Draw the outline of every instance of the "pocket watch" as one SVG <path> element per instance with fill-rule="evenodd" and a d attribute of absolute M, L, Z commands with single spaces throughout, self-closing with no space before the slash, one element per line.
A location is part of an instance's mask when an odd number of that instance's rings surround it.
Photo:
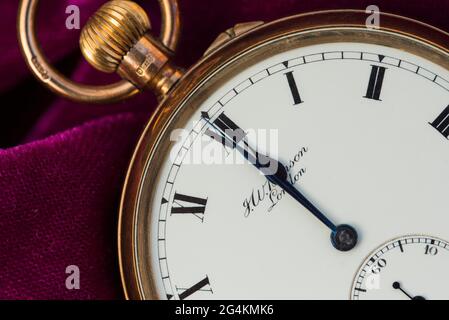
<path fill-rule="evenodd" d="M 381 13 L 379 28 L 367 28 L 365 11 L 349 10 L 316 12 L 292 16 L 271 23 L 253 22 L 239 24 L 221 34 L 197 63 L 186 71 L 172 61 L 180 31 L 180 16 L 176 0 L 160 0 L 163 24 L 160 38 L 151 35 L 149 19 L 142 8 L 132 1 L 109 1 L 98 10 L 83 29 L 80 44 L 84 55 L 93 66 L 105 72 L 117 72 L 124 80 L 112 85 L 97 87 L 76 84 L 62 76 L 47 62 L 37 43 L 34 29 L 37 0 L 22 0 L 19 15 L 19 34 L 23 52 L 30 68 L 40 81 L 58 94 L 77 101 L 98 103 L 122 100 L 148 88 L 160 97 L 160 105 L 149 121 L 134 152 L 124 186 L 119 213 L 118 248 L 121 275 L 126 298 L 133 299 L 438 299 L 448 299 L 449 237 L 449 217 L 447 204 L 449 183 L 449 34 L 428 25 L 400 16 Z"/>

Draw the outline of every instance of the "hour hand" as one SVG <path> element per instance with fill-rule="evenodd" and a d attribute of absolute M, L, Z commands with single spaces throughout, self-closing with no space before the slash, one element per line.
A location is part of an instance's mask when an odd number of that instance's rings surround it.
<path fill-rule="evenodd" d="M 352 227 L 348 225 L 336 225 L 328 218 L 298 190 L 288 179 L 288 173 L 285 166 L 280 162 L 276 160 L 258 152 L 247 143 L 245 136 L 244 131 L 223 113 L 218 116 L 215 121 L 212 121 L 207 113 L 203 112 L 202 117 L 219 135 L 224 145 L 231 147 L 239 151 L 245 159 L 255 166 L 258 170 L 262 172 L 270 182 L 277 185 L 297 201 L 331 230 L 330 236 L 332 245 L 338 250 L 343 251 L 348 251 L 355 247 L 358 237 L 356 230 Z"/>
<path fill-rule="evenodd" d="M 270 163 L 269 165 L 265 165 L 264 168 L 270 168 L 265 175 L 269 181 L 277 185 L 301 204 L 311 213 L 331 230 L 331 234 L 330 236 L 332 244 L 337 250 L 344 251 L 349 251 L 356 246 L 358 237 L 356 230 L 352 227 L 346 224 L 337 226 L 311 202 L 288 180 L 288 173 L 283 164 L 276 160 L 268 157 L 264 155 L 258 154 L 258 159 L 264 159 L 262 160 L 257 160 L 256 163 Z M 272 172 L 273 168 L 277 168 L 278 169 Z M 260 165 L 256 165 L 257 168 Z"/>

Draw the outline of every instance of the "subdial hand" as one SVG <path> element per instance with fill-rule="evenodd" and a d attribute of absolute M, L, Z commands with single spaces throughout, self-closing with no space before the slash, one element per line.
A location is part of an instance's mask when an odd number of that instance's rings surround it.
<path fill-rule="evenodd" d="M 339 251 L 348 251 L 354 248 L 357 244 L 358 234 L 354 228 L 345 224 L 337 226 L 327 217 L 298 190 L 294 186 L 288 179 L 288 173 L 285 166 L 278 161 L 260 153 L 251 148 L 245 138 L 242 130 L 231 120 L 222 114 L 219 124 L 211 121 L 207 113 L 203 113 L 201 117 L 208 123 L 219 133 L 221 138 L 224 139 L 224 144 L 238 150 L 246 160 L 247 160 L 263 173 L 270 182 L 277 185 L 302 205 L 332 231 L 330 236 L 332 245 Z"/>
<path fill-rule="evenodd" d="M 400 290 L 402 293 L 406 295 L 409 299 L 414 300 L 427 300 L 424 297 L 420 296 L 412 296 L 409 294 L 402 288 L 400 283 L 396 281 L 392 283 L 392 285 L 394 289 Z"/>

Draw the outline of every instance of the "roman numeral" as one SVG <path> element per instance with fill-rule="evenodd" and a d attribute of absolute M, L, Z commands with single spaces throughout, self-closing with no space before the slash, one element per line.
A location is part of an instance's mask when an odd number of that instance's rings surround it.
<path fill-rule="evenodd" d="M 287 79 L 291 94 L 292 94 L 293 100 L 293 104 L 296 105 L 301 104 L 303 101 L 301 99 L 299 92 L 293 73 L 293 71 L 291 71 L 286 73 L 285 74 L 285 75 Z"/>
<path fill-rule="evenodd" d="M 208 276 L 205 277 L 205 278 L 197 283 L 191 287 L 186 289 L 184 288 L 177 288 L 178 291 L 184 291 L 178 295 L 180 300 L 184 300 L 189 297 L 193 294 L 199 291 L 208 291 L 212 293 L 213 293 L 212 289 L 210 287 L 210 282 L 208 278 Z M 209 288 L 204 288 L 207 287 Z"/>
<path fill-rule="evenodd" d="M 175 192 L 172 209 L 171 210 L 171 214 L 191 214 L 203 222 L 204 220 L 204 215 L 207 203 L 207 199 L 199 198 L 186 195 Z"/>
<path fill-rule="evenodd" d="M 382 86 L 384 79 L 386 68 L 380 66 L 372 65 L 372 67 L 368 86 L 367 91 L 365 98 L 376 100 L 380 101 L 380 97 Z"/>
<path fill-rule="evenodd" d="M 245 138 L 246 134 L 244 130 L 239 127 L 229 118 L 223 113 L 222 113 L 212 122 L 207 112 L 202 112 L 202 118 L 206 120 L 210 124 L 211 124 L 214 130 L 207 128 L 205 134 L 215 140 L 220 142 L 226 147 L 234 148 L 239 142 Z"/>
<path fill-rule="evenodd" d="M 449 104 L 440 115 L 431 123 L 429 123 L 445 137 L 449 139 Z"/>

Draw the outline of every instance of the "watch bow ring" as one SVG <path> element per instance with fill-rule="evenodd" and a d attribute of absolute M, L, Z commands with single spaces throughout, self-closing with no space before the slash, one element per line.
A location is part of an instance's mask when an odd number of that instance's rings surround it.
<path fill-rule="evenodd" d="M 36 32 L 36 13 L 38 9 L 39 0 L 21 0 L 19 5 L 18 24 L 18 34 L 21 50 L 29 68 L 36 77 L 48 88 L 61 96 L 78 102 L 91 103 L 106 103 L 118 101 L 126 99 L 138 93 L 140 90 L 128 81 L 122 80 L 114 84 L 99 86 L 86 85 L 77 83 L 69 79 L 56 70 L 48 61 L 43 52 L 38 42 Z M 180 18 L 177 0 L 159 0 L 162 15 L 161 42 L 166 48 L 173 51 L 176 49 L 180 32 Z M 126 15 L 130 11 L 125 11 L 122 19 L 127 19 Z"/>

